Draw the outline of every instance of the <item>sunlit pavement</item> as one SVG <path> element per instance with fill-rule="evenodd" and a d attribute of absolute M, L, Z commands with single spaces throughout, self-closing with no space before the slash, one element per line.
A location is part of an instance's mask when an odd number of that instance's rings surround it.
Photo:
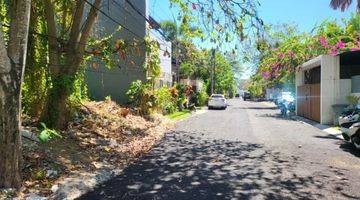
<path fill-rule="evenodd" d="M 250 102 L 246 102 L 237 99 L 228 101 L 230 105 L 227 110 L 211 110 L 178 123 L 178 128 L 173 132 L 168 134 L 164 140 L 148 155 L 135 164 L 125 169 L 123 174 L 106 183 L 80 199 L 360 199 L 360 154 L 350 145 L 341 140 L 314 127 L 297 121 L 281 118 L 277 109 L 269 104 Z"/>

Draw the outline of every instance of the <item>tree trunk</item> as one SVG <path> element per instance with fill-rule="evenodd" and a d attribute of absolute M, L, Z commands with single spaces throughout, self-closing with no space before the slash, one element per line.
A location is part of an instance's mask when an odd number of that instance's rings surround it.
<path fill-rule="evenodd" d="M 56 28 L 54 12 L 54 6 L 52 0 L 45 0 L 47 27 L 51 38 L 49 38 L 49 55 L 53 58 L 50 64 L 50 68 L 52 83 L 52 87 L 49 91 L 49 95 L 47 100 L 47 104 L 41 118 L 49 127 L 60 129 L 65 128 L 70 116 L 70 112 L 67 101 L 73 90 L 76 74 L 80 68 L 83 58 L 85 50 L 85 45 L 87 42 L 98 12 L 101 2 L 101 0 L 95 0 L 88 14 L 81 31 L 80 28 L 84 13 L 85 1 L 77 1 L 74 16 L 74 20 L 72 24 L 68 43 L 65 49 L 66 51 L 63 57 L 66 66 L 59 66 L 60 59 L 57 41 L 53 39 L 56 38 Z"/>
<path fill-rule="evenodd" d="M 64 129 L 70 117 L 70 111 L 67 105 L 67 100 L 71 93 L 70 92 L 68 86 L 60 86 L 60 85 L 52 88 L 48 91 L 48 95 L 47 104 L 44 111 L 42 115 L 41 121 L 46 122 L 47 126 L 50 127 L 57 129 Z M 56 82 L 60 84 L 61 84 L 62 80 L 57 80 L 52 82 Z M 72 84 L 69 81 L 68 84 Z"/>
<path fill-rule="evenodd" d="M 25 66 L 28 34 L 31 0 L 14 1 L 16 0 L 10 2 L 10 8 L 11 12 L 10 21 L 10 35 L 8 43 L 6 47 L 2 32 L 0 30 L 0 188 L 10 188 L 8 187 L 19 188 L 21 185 L 21 136 L 20 132 L 21 118 L 21 88 Z"/>

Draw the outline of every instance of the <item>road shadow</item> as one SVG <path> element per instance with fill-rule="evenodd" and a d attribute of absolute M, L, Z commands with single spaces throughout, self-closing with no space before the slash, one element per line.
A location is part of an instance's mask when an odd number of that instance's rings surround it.
<path fill-rule="evenodd" d="M 346 152 L 347 152 L 359 158 L 360 158 L 360 150 L 356 149 L 354 145 L 348 142 L 346 142 L 344 141 L 340 146 L 340 148 Z"/>
<path fill-rule="evenodd" d="M 293 116 L 283 116 L 280 112 L 279 110 L 279 113 L 273 113 L 269 114 L 271 113 L 261 114 L 256 114 L 256 117 L 269 118 L 275 119 L 278 120 L 292 121 L 296 121 Z"/>
<path fill-rule="evenodd" d="M 161 143 L 146 156 L 136 163 L 126 168 L 121 175 L 107 182 L 93 191 L 81 197 L 80 199 L 194 199 L 248 199 L 252 198 L 269 199 L 314 199 L 325 198 L 320 191 L 326 187 L 322 182 L 336 182 L 339 188 L 347 187 L 347 182 L 327 175 L 326 172 L 305 176 L 300 176 L 296 173 L 295 168 L 302 158 L 295 156 L 284 157 L 280 153 L 265 149 L 262 145 L 242 142 L 238 141 L 216 140 L 195 136 L 197 134 L 186 132 L 175 132 L 167 135 Z"/>
<path fill-rule="evenodd" d="M 255 107 L 234 107 L 234 109 L 238 109 L 251 110 L 275 110 L 279 108 L 275 107 L 263 107 L 259 106 L 259 107 L 257 106 L 253 106 Z"/>

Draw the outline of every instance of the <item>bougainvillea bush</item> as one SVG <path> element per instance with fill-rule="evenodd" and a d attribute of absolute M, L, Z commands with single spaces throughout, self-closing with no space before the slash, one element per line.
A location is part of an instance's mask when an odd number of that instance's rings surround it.
<path fill-rule="evenodd" d="M 340 24 L 335 21 L 325 21 L 315 28 L 312 33 L 306 33 L 290 35 L 283 39 L 280 44 L 275 45 L 275 47 L 270 47 L 260 53 L 262 54 L 258 67 L 257 73 L 252 76 L 252 80 L 249 89 L 255 96 L 263 93 L 265 86 L 269 87 L 277 85 L 294 85 L 294 76 L 296 68 L 303 63 L 320 55 L 326 54 L 335 56 L 343 52 L 352 51 L 360 51 L 360 14 L 353 14 L 350 20 L 343 20 L 343 24 Z"/>

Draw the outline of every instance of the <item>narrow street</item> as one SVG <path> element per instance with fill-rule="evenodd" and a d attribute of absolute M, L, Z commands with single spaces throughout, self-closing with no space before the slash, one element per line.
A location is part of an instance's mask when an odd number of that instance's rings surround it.
<path fill-rule="evenodd" d="M 80 199 L 228 199 L 360 199 L 360 154 L 350 145 L 308 124 L 279 117 L 279 111 L 268 103 L 260 102 L 245 102 L 239 99 L 229 100 L 229 106 L 227 110 L 211 110 L 178 123 L 178 127 L 173 133 L 169 133 L 161 143 L 150 153 L 135 164 L 125 169 L 122 175 L 110 181 Z"/>

